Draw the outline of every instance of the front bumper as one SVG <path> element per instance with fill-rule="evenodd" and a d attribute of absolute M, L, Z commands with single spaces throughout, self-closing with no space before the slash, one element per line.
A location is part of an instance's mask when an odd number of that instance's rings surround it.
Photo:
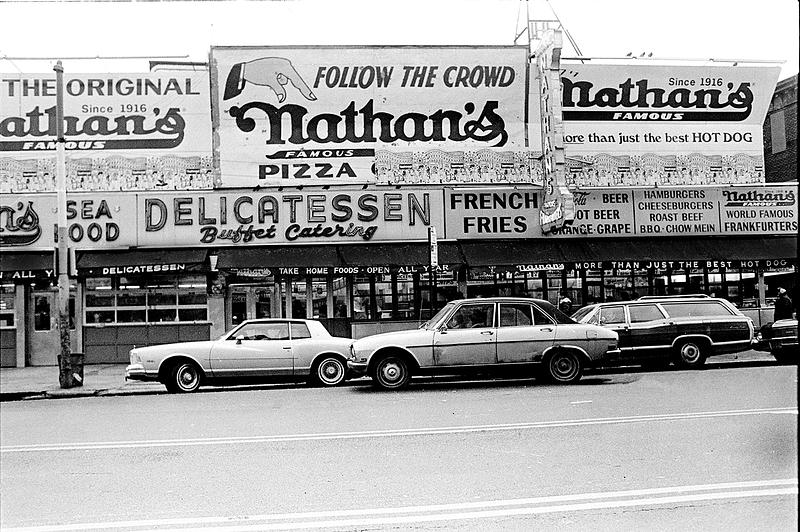
<path fill-rule="evenodd" d="M 347 363 L 349 373 L 351 378 L 355 378 L 362 377 L 366 375 L 368 370 L 368 366 L 367 362 L 357 362 L 353 360 L 348 360 Z"/>
<path fill-rule="evenodd" d="M 622 363 L 622 350 L 618 349 L 611 349 L 607 350 L 604 356 L 599 360 L 595 361 L 597 365 L 613 365 Z"/>
<path fill-rule="evenodd" d="M 129 364 L 125 370 L 125 380 L 152 381 L 158 381 L 158 376 L 147 372 L 142 364 Z"/>

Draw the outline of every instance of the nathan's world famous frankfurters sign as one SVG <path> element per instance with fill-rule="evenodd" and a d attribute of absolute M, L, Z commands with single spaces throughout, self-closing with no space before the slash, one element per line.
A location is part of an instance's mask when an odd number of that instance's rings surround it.
<path fill-rule="evenodd" d="M 763 182 L 763 149 L 762 126 L 780 71 L 779 67 L 712 66 L 662 66 L 569 64 L 564 66 L 561 77 L 565 148 L 572 161 L 569 168 L 574 184 L 581 186 L 730 183 Z"/>
<path fill-rule="evenodd" d="M 64 129 L 68 180 L 72 188 L 122 190 L 134 188 L 155 188 L 160 184 L 175 186 L 177 181 L 188 188 L 213 183 L 209 81 L 207 72 L 174 71 L 170 73 L 120 74 L 64 74 Z M 44 74 L 3 74 L 0 78 L 0 180 L 6 181 L 6 188 L 14 190 L 45 190 L 54 188 L 56 139 L 56 79 L 54 73 Z"/>
<path fill-rule="evenodd" d="M 212 47 L 211 55 L 215 121 L 222 186 L 247 186 L 282 183 L 408 182 L 458 180 L 465 175 L 527 173 L 526 108 L 528 68 L 526 47 L 318 47 L 260 48 Z"/>

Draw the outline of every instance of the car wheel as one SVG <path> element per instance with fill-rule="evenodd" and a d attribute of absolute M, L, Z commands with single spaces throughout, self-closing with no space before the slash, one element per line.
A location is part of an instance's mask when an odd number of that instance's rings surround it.
<path fill-rule="evenodd" d="M 566 384 L 573 383 L 579 380 L 583 370 L 581 361 L 579 357 L 575 352 L 567 350 L 559 350 L 549 357 L 546 364 L 546 375 L 549 381 L 560 384 Z"/>
<path fill-rule="evenodd" d="M 347 371 L 344 361 L 337 357 L 331 356 L 325 356 L 314 365 L 311 376 L 311 380 L 312 384 L 332 387 L 340 384 L 345 381 Z"/>
<path fill-rule="evenodd" d="M 688 340 L 690 341 L 685 341 L 677 346 L 677 355 L 675 361 L 676 365 L 682 368 L 687 369 L 697 368 L 703 365 L 706 358 L 706 354 L 704 350 L 704 344 L 695 340 Z"/>
<path fill-rule="evenodd" d="M 191 362 L 180 362 L 173 367 L 170 373 L 170 379 L 166 384 L 168 391 L 175 393 L 187 393 L 196 391 L 200 385 L 202 377 L 201 371 L 197 365 Z"/>
<path fill-rule="evenodd" d="M 398 356 L 391 355 L 385 357 L 378 361 L 374 368 L 372 377 L 375 383 L 383 389 L 394 390 L 403 388 L 409 383 L 411 376 L 411 372 L 407 361 L 403 358 Z"/>

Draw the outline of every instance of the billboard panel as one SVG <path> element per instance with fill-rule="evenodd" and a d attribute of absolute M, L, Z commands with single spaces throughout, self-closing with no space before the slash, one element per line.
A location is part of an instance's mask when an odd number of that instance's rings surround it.
<path fill-rule="evenodd" d="M 564 66 L 561 77 L 565 144 L 568 158 L 568 176 L 570 183 L 579 186 L 628 186 L 760 183 L 764 181 L 762 125 L 777 82 L 780 67 L 568 64 Z"/>
<path fill-rule="evenodd" d="M 528 72 L 527 47 L 220 47 L 211 49 L 214 102 L 215 151 L 219 156 L 220 184 L 225 187 L 309 183 L 430 183 L 499 180 L 511 181 L 530 180 L 528 145 L 526 131 Z"/>
<path fill-rule="evenodd" d="M 67 160 L 67 187 L 72 190 L 121 190 L 159 188 L 208 188 L 214 185 L 211 140 L 211 121 L 208 72 L 183 72 L 136 74 L 64 74 L 64 113 Z M 56 137 L 56 81 L 54 73 L 46 74 L 4 74 L 0 79 L 0 192 L 54 190 Z"/>

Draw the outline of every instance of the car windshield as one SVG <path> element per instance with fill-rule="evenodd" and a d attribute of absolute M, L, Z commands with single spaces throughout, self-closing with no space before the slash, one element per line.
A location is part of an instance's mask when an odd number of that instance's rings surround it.
<path fill-rule="evenodd" d="M 572 315 L 572 319 L 576 321 L 576 322 L 580 322 L 582 318 L 588 315 L 596 307 L 592 306 L 588 306 L 582 308 L 577 311 Z"/>
<path fill-rule="evenodd" d="M 435 326 L 446 315 L 451 311 L 453 307 L 453 303 L 448 303 L 441 309 L 432 317 L 428 320 L 420 325 L 419 329 L 429 329 Z"/>

